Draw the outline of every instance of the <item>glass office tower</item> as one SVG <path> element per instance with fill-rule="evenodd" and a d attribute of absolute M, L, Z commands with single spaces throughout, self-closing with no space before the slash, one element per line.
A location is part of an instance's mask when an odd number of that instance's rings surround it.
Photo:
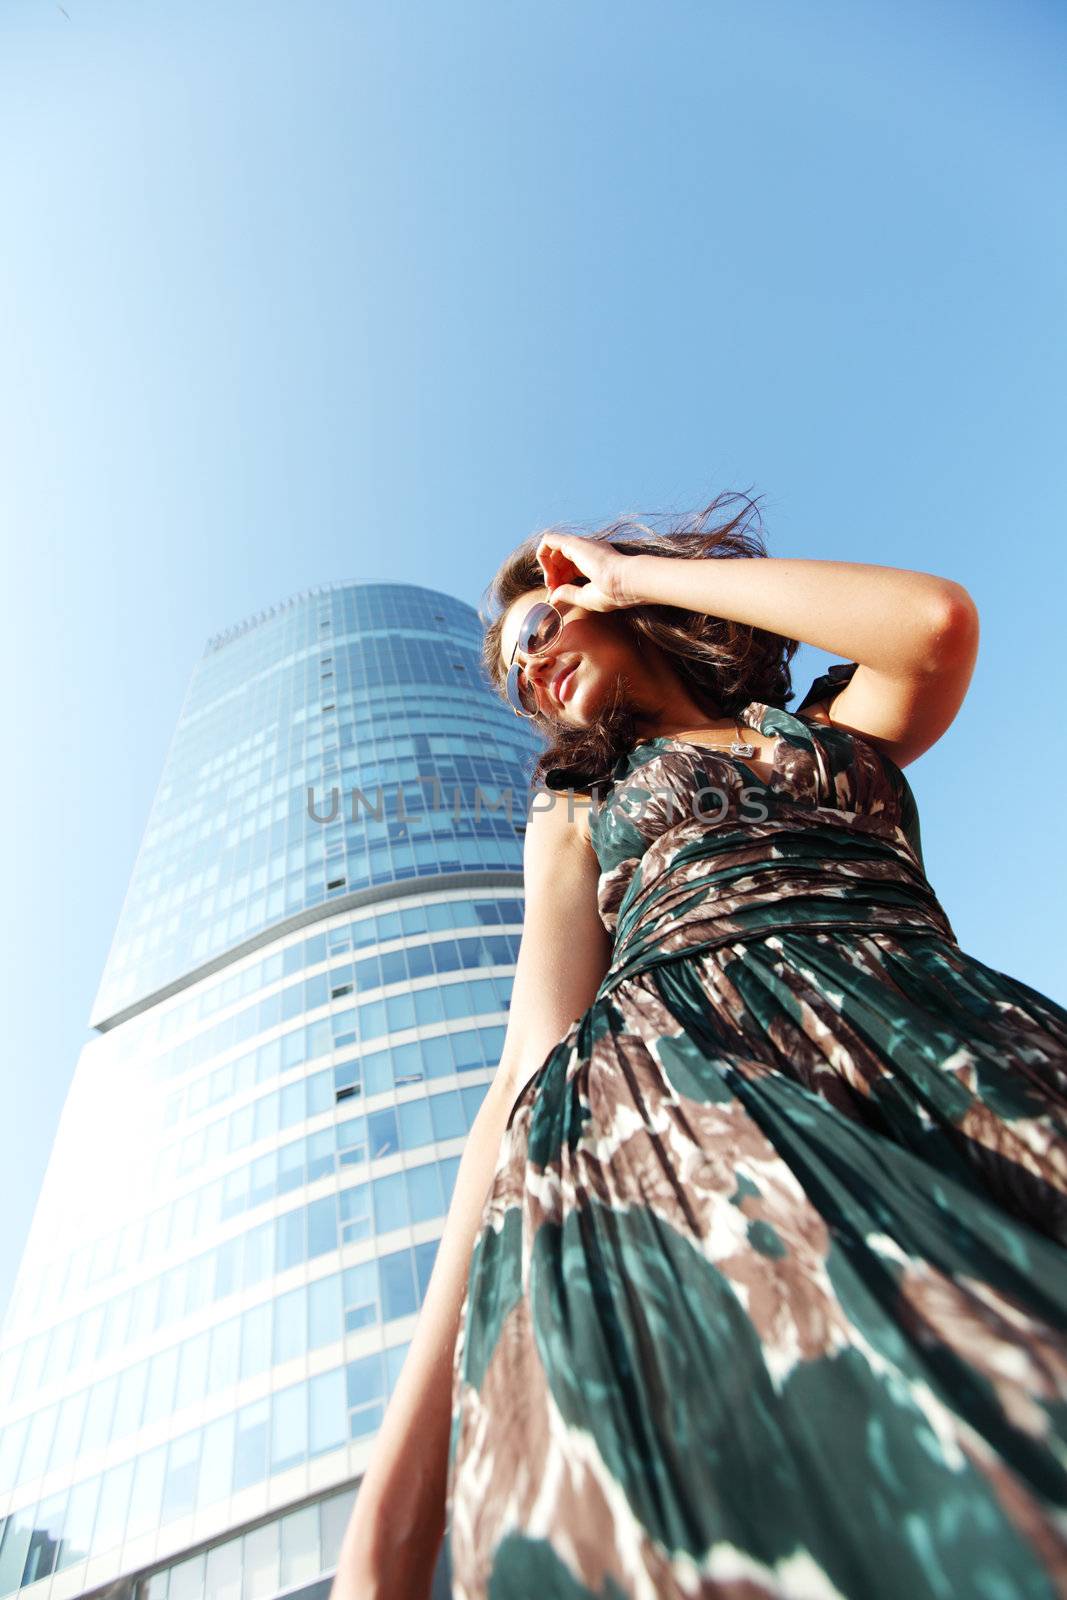
<path fill-rule="evenodd" d="M 211 640 L 194 672 L 146 828 L 56 1138 L 0 1342 L 0 1594 L 52 1600 L 105 1593 L 114 1600 L 250 1600 L 326 1596 L 358 1480 L 415 1325 L 467 1130 L 500 1058 L 522 918 L 522 850 L 536 737 L 489 690 L 481 670 L 479 617 L 466 603 L 414 584 L 334 584 L 306 591 Z"/>

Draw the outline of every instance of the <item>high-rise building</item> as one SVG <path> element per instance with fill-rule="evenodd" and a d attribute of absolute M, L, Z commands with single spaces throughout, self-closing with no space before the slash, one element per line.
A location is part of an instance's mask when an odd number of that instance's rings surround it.
<path fill-rule="evenodd" d="M 413 1331 L 469 1126 L 500 1058 L 522 918 L 522 847 L 535 742 L 528 727 L 491 694 L 481 671 L 479 617 L 469 605 L 418 585 L 353 583 L 311 589 L 212 638 L 194 672 L 165 764 L 64 1109 L 0 1341 L 0 1594 L 43 1600 L 106 1594 L 113 1600 L 264 1600 L 326 1596 L 361 1472 Z"/>

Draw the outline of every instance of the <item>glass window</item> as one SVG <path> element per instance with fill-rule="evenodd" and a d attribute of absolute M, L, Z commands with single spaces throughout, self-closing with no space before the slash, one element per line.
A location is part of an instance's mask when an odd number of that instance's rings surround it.
<path fill-rule="evenodd" d="M 360 1184 L 340 1191 L 339 1197 L 343 1242 L 350 1242 L 369 1237 L 372 1231 L 370 1197 L 370 1185 Z"/>
<path fill-rule="evenodd" d="M 416 1309 L 416 1298 L 412 1259 L 410 1249 L 406 1248 L 381 1257 L 378 1264 L 380 1277 L 383 1320 L 388 1320 L 413 1313 Z"/>
<path fill-rule="evenodd" d="M 25 1585 L 48 1576 L 53 1569 L 61 1535 L 68 1494 L 65 1488 L 62 1492 L 41 1502 L 33 1516 L 32 1531 L 22 1579 Z M 10 1590 L 3 1580 L 4 1557 L 0 1547 L 0 1595 L 12 1592 L 19 1582 L 16 1574 Z"/>
<path fill-rule="evenodd" d="M 64 1522 L 63 1538 L 56 1566 L 57 1572 L 85 1558 L 89 1552 L 92 1532 L 100 1486 L 99 1476 L 74 1486 L 71 1491 Z"/>
<path fill-rule="evenodd" d="M 170 1568 L 170 1579 L 168 1591 L 168 1600 L 203 1600 L 203 1596 L 207 1593 L 204 1586 L 205 1568 L 205 1553 L 200 1554 L 177 1564 Z"/>
<path fill-rule="evenodd" d="M 306 1232 L 306 1208 L 301 1206 L 276 1218 L 277 1226 L 277 1271 L 281 1272 L 304 1261 L 307 1255 Z"/>
<path fill-rule="evenodd" d="M 275 1299 L 273 1363 L 277 1364 L 304 1354 L 307 1348 L 307 1292 L 303 1285 Z"/>
<path fill-rule="evenodd" d="M 488 1083 L 475 1083 L 477 1084 L 465 1085 L 460 1091 L 461 1099 L 465 1118 L 469 1127 L 473 1122 L 476 1114 L 484 1098 L 489 1087 Z"/>
<path fill-rule="evenodd" d="M 92 1542 L 92 1556 L 98 1556 L 122 1543 L 129 1509 L 135 1461 L 129 1460 L 102 1474 L 99 1501 Z"/>
<path fill-rule="evenodd" d="M 278 1153 L 279 1165 L 277 1192 L 281 1194 L 290 1192 L 295 1188 L 302 1186 L 305 1180 L 305 1141 L 299 1138 L 282 1147 Z"/>
<path fill-rule="evenodd" d="M 244 1237 L 242 1272 L 243 1288 L 252 1287 L 274 1273 L 274 1241 L 275 1225 L 273 1219 L 248 1232 Z"/>
<path fill-rule="evenodd" d="M 214 1600 L 241 1600 L 242 1558 L 242 1541 L 238 1537 L 206 1551 L 207 1560 L 206 1581 L 204 1594 Z"/>
<path fill-rule="evenodd" d="M 424 1299 L 438 1248 L 439 1239 L 432 1239 L 415 1246 L 413 1251 L 419 1303 Z"/>
<path fill-rule="evenodd" d="M 172 1413 L 179 1352 L 177 1347 L 172 1347 L 157 1354 L 151 1358 L 143 1419 L 145 1425 Z M 83 1438 L 82 1449 L 87 1449 L 86 1443 Z M 90 1415 L 93 1410 L 90 1402 Z"/>
<path fill-rule="evenodd" d="M 199 1505 L 207 1506 L 229 1497 L 232 1491 L 235 1441 L 235 1416 L 232 1412 L 204 1426 L 203 1432 L 203 1447 L 198 1495 Z"/>
<path fill-rule="evenodd" d="M 175 1401 L 175 1409 L 192 1404 L 203 1398 L 207 1392 L 207 1380 L 210 1340 L 210 1330 L 184 1341 L 181 1350 Z"/>
<path fill-rule="evenodd" d="M 442 1215 L 444 1210 L 439 1177 L 436 1163 L 429 1162 L 416 1167 L 406 1169 L 405 1174 L 411 1221 L 415 1223 Z"/>
<path fill-rule="evenodd" d="M 233 1487 L 235 1491 L 261 1482 L 267 1476 L 267 1462 L 269 1415 L 269 1401 L 265 1398 L 241 1408 L 237 1413 Z"/>
<path fill-rule="evenodd" d="M 280 1518 L 281 1558 L 280 1583 L 283 1588 L 316 1578 L 322 1570 L 319 1539 L 319 1509 L 317 1505 L 311 1505 Z"/>
<path fill-rule="evenodd" d="M 356 1495 L 355 1489 L 349 1489 L 320 1503 L 321 1523 L 321 1570 L 328 1571 L 336 1568 L 344 1535 L 354 1507 Z"/>
<path fill-rule="evenodd" d="M 306 1085 L 303 1079 L 288 1085 L 281 1092 L 280 1125 L 283 1129 L 290 1127 L 306 1119 Z"/>
<path fill-rule="evenodd" d="M 339 1367 L 329 1372 L 313 1377 L 309 1382 L 309 1455 L 315 1456 L 343 1445 L 346 1441 L 345 1418 L 345 1368 Z"/>
<path fill-rule="evenodd" d="M 19 1587 L 33 1532 L 33 1505 L 5 1519 L 0 1519 L 0 1533 L 2 1537 L 0 1548 L 0 1594 L 5 1596 L 14 1594 Z"/>
<path fill-rule="evenodd" d="M 137 1430 L 140 1425 L 146 1391 L 149 1365 L 148 1361 L 144 1360 L 125 1370 L 119 1377 L 118 1393 L 112 1431 L 114 1439 L 120 1439 L 126 1435 Z"/>
<path fill-rule="evenodd" d="M 279 1587 L 279 1539 L 278 1522 L 274 1520 L 244 1536 L 244 1600 L 272 1600 Z"/>
<path fill-rule="evenodd" d="M 59 1408 L 57 1403 L 35 1414 L 30 1420 L 19 1475 L 23 1481 L 40 1476 L 46 1469 L 58 1417 Z M 115 1380 L 111 1379 L 98 1386 L 102 1393 L 102 1402 L 99 1408 L 98 1427 L 106 1428 L 109 1424 L 114 1394 Z M 100 1443 L 106 1442 L 106 1433 Z"/>
<path fill-rule="evenodd" d="M 349 1407 L 357 1407 L 380 1397 L 384 1391 L 381 1352 L 377 1351 L 361 1359 L 347 1363 L 344 1370 L 346 1378 L 346 1399 Z"/>
<path fill-rule="evenodd" d="M 390 1107 L 368 1115 L 367 1122 L 369 1152 L 372 1159 L 394 1153 L 399 1147 L 396 1112 L 395 1107 Z"/>
<path fill-rule="evenodd" d="M 329 1194 L 307 1206 L 308 1240 L 307 1258 L 312 1259 L 337 1248 L 337 1203 L 335 1194 Z"/>
<path fill-rule="evenodd" d="M 307 1454 L 307 1426 L 308 1416 L 306 1384 L 302 1382 L 277 1392 L 273 1395 L 271 1441 L 271 1473 L 278 1473 L 303 1462 Z"/>
<path fill-rule="evenodd" d="M 451 1075 L 455 1069 L 449 1036 L 445 1034 L 421 1041 L 421 1050 L 427 1077 L 432 1078 Z"/>
<path fill-rule="evenodd" d="M 345 1310 L 345 1327 L 348 1332 L 378 1321 L 378 1288 L 377 1265 L 375 1261 L 369 1261 L 347 1269 L 343 1274 L 343 1295 Z"/>
<path fill-rule="evenodd" d="M 25 1418 L 0 1430 L 0 1493 L 8 1493 L 18 1480 L 19 1466 L 29 1426 L 29 1419 Z M 84 1392 L 63 1403 L 63 1407 L 78 1406 L 82 1415 L 89 1392 Z M 77 1417 L 78 1432 L 81 1425 L 81 1414 Z M 62 1424 L 63 1412 L 58 1420 Z"/>
<path fill-rule="evenodd" d="M 270 1365 L 272 1303 L 268 1301 L 247 1311 L 241 1316 L 241 1349 L 240 1376 L 242 1380 L 268 1369 Z"/>
<path fill-rule="evenodd" d="M 306 1142 L 307 1166 L 307 1182 L 311 1182 L 334 1171 L 335 1130 L 333 1126 L 329 1126 L 309 1136 Z"/>
<path fill-rule="evenodd" d="M 332 1109 L 334 1103 L 332 1071 L 324 1070 L 313 1075 L 306 1080 L 307 1094 L 307 1117 L 311 1118 Z"/>
<path fill-rule="evenodd" d="M 249 1207 L 253 1208 L 272 1198 L 276 1193 L 277 1183 L 278 1152 L 274 1150 L 259 1157 L 252 1163 L 250 1170 L 250 1184 L 248 1196 Z"/>
<path fill-rule="evenodd" d="M 209 1394 L 238 1382 L 240 1354 L 241 1317 L 233 1317 L 211 1330 L 211 1352 L 209 1368 Z"/>
<path fill-rule="evenodd" d="M 415 1003 L 416 1019 L 419 1024 L 428 1024 L 442 1020 L 444 1013 L 444 1008 L 440 989 L 434 988 L 425 988 L 415 991 L 413 998 Z"/>
<path fill-rule="evenodd" d="M 134 1463 L 135 1471 L 126 1532 L 126 1539 L 132 1539 L 147 1533 L 159 1525 L 168 1446 L 163 1444 L 138 1456 Z"/>
<path fill-rule="evenodd" d="M 433 1140 L 433 1131 L 426 1096 L 400 1104 L 396 1109 L 400 1145 L 406 1149 L 414 1149 Z"/>
<path fill-rule="evenodd" d="M 466 1121 L 459 1096 L 454 1090 L 431 1095 L 429 1103 L 436 1140 L 444 1140 L 465 1134 L 467 1130 Z"/>
<path fill-rule="evenodd" d="M 382 1232 L 408 1224 L 407 1198 L 404 1171 L 399 1171 L 372 1181 L 376 1232 Z"/>
<path fill-rule="evenodd" d="M 310 1329 L 309 1349 L 318 1349 L 339 1339 L 342 1333 L 342 1308 L 341 1279 L 338 1273 L 311 1283 L 309 1288 Z"/>

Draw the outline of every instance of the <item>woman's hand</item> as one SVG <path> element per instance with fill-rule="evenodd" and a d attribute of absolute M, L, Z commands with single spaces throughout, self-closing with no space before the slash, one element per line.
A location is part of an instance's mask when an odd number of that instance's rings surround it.
<path fill-rule="evenodd" d="M 536 555 L 544 573 L 550 602 L 569 601 L 589 611 L 607 612 L 639 604 L 640 600 L 634 588 L 634 572 L 630 565 L 637 557 L 618 552 L 604 540 L 568 535 L 546 534 L 538 544 Z"/>

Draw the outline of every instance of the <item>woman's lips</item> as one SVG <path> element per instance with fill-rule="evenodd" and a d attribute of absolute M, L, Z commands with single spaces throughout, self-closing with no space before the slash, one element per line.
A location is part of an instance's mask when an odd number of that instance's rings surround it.
<path fill-rule="evenodd" d="M 569 697 L 573 687 L 574 677 L 579 663 L 575 663 L 570 669 L 566 670 L 558 682 L 555 688 L 556 697 L 561 703 L 566 701 Z"/>

